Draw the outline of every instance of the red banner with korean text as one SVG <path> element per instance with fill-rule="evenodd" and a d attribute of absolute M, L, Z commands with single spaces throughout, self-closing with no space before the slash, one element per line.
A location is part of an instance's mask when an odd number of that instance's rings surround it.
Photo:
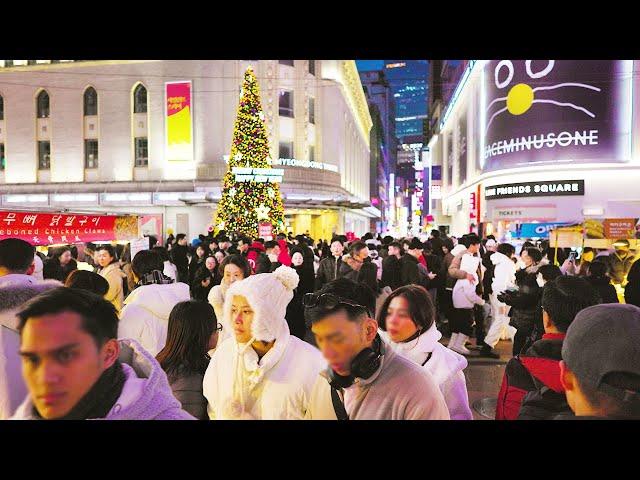
<path fill-rule="evenodd" d="M 18 238 L 26 241 L 36 246 L 41 245 L 66 244 L 97 241 L 132 240 L 138 237 L 138 220 L 136 216 L 89 215 L 68 213 L 64 214 L 0 211 L 0 240 L 7 238 Z"/>

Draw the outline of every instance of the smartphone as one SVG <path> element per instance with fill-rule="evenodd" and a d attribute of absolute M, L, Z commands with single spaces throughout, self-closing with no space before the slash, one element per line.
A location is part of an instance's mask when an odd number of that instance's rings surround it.
<path fill-rule="evenodd" d="M 573 262 L 575 263 L 577 256 L 577 252 L 575 251 L 571 251 L 569 254 L 569 261 Z"/>

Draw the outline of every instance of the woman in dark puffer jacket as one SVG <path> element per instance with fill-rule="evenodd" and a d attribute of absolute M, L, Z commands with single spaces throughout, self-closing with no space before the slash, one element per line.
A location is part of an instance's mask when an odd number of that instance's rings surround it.
<path fill-rule="evenodd" d="M 615 287 L 611 284 L 611 280 L 607 275 L 607 266 L 602 262 L 593 262 L 589 267 L 587 280 L 598 292 L 602 300 L 602 303 L 619 303 L 619 301 Z"/>
<path fill-rule="evenodd" d="M 530 247 L 522 251 L 521 258 L 527 266 L 516 273 L 517 291 L 508 291 L 497 297 L 501 301 L 512 307 L 510 311 L 510 324 L 517 329 L 513 345 L 513 356 L 519 354 L 527 342 L 533 331 L 535 325 L 540 322 L 541 313 L 539 303 L 542 291 L 537 282 L 537 275 L 539 264 L 542 259 L 542 253 L 536 247 Z"/>

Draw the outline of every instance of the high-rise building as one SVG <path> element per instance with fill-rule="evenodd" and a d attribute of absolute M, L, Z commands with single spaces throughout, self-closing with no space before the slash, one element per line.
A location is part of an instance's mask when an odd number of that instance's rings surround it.
<path fill-rule="evenodd" d="M 385 60 L 385 74 L 388 80 L 395 99 L 396 107 L 396 133 L 399 143 L 406 143 L 403 137 L 419 135 L 423 135 L 424 127 L 424 122 L 428 117 L 428 90 L 429 60 Z"/>
<path fill-rule="evenodd" d="M 378 231 L 384 231 L 393 221 L 393 210 L 388 198 L 390 173 L 395 173 L 397 141 L 395 135 L 395 101 L 385 74 L 384 70 L 360 72 L 361 81 L 366 94 L 373 123 L 370 142 L 371 160 L 371 179 L 370 192 L 372 205 L 381 210 L 381 217 L 376 225 L 371 225 Z"/>

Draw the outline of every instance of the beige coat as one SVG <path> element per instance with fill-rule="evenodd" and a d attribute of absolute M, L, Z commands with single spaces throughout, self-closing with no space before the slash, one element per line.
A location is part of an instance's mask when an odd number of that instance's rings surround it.
<path fill-rule="evenodd" d="M 102 269 L 99 274 L 107 280 L 109 284 L 109 289 L 104 298 L 115 306 L 119 314 L 122 309 L 124 299 L 123 280 L 126 276 L 120 268 L 118 263 L 115 262 Z"/>

